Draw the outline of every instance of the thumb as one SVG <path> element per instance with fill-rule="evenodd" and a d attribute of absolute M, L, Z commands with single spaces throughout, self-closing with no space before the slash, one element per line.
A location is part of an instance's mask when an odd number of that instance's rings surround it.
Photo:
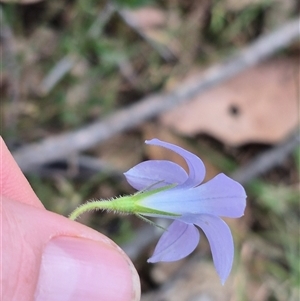
<path fill-rule="evenodd" d="M 3 300 L 28 301 L 34 300 L 39 301 L 97 300 L 110 301 L 130 301 L 139 300 L 140 294 L 139 279 L 136 271 L 129 259 L 114 243 L 104 236 L 97 232 L 80 224 L 61 216 L 37 207 L 3 197 L 1 209 L 3 241 L 2 256 L 3 261 L 2 272 L 2 282 L 4 290 Z"/>
<path fill-rule="evenodd" d="M 110 240 L 96 231 L 56 214 L 46 211 L 17 165 L 0 136 L 0 236 L 1 246 L 0 250 L 1 266 L 0 281 L 1 285 L 0 293 L 4 300 L 17 301 L 69 301 L 85 300 L 112 301 L 132 301 L 139 300 L 140 292 L 140 285 L 137 273 L 127 256 Z"/>

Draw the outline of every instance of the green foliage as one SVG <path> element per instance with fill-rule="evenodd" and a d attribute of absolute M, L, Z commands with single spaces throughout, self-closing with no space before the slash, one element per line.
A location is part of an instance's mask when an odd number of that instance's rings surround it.
<path fill-rule="evenodd" d="M 240 39 L 249 39 L 254 36 L 260 30 L 259 25 L 261 22 L 260 20 L 265 12 L 271 5 L 273 1 L 260 1 L 256 3 L 250 4 L 245 8 L 240 11 L 228 11 L 228 10 L 222 1 L 217 0 L 214 4 L 211 13 L 211 18 L 207 34 L 210 39 L 217 43 L 223 44 L 227 44 Z"/>
<path fill-rule="evenodd" d="M 300 147 L 298 146 L 294 152 L 294 156 L 296 165 L 298 172 L 298 177 L 300 174 Z"/>
<path fill-rule="evenodd" d="M 265 221 L 260 221 L 263 223 L 268 220 L 268 229 L 258 233 L 264 240 L 270 249 L 277 252 L 275 257 L 271 256 L 270 252 L 266 252 L 266 258 L 264 263 L 265 267 L 265 273 L 268 273 L 268 276 L 277 286 L 273 293 L 275 300 L 295 300 L 291 297 L 299 292 L 300 274 L 299 262 L 300 242 L 300 225 L 299 218 L 300 214 L 299 199 L 299 191 L 297 187 L 291 186 L 269 184 L 262 181 L 256 180 L 249 185 L 249 193 L 256 198 L 256 203 L 264 212 Z"/>
<path fill-rule="evenodd" d="M 299 192 L 294 188 L 288 187 L 284 185 L 276 185 L 268 184 L 258 180 L 252 182 L 249 188 L 251 192 L 259 201 L 259 205 L 269 210 L 279 216 L 283 214 L 287 214 L 294 208 L 296 209 L 298 204 L 299 198 Z"/>
<path fill-rule="evenodd" d="M 154 2 L 154 0 L 115 0 L 115 3 L 119 5 L 120 7 L 137 8 L 147 5 L 153 4 Z"/>
<path fill-rule="evenodd" d="M 128 219 L 121 219 L 121 222 L 119 227 L 118 228 L 118 233 L 113 235 L 112 236 L 112 240 L 118 244 L 119 245 L 125 244 L 126 243 L 132 239 L 133 239 L 135 233 L 131 223 Z"/>

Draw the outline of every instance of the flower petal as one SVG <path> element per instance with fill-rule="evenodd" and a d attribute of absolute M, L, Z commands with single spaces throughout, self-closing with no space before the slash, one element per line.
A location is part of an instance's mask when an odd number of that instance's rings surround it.
<path fill-rule="evenodd" d="M 194 188 L 186 189 L 172 189 L 160 192 L 144 198 L 139 205 L 157 210 L 183 215 L 190 214 L 200 215 L 198 214 L 208 214 L 227 217 L 232 217 L 234 218 L 243 216 L 246 204 L 246 196 L 244 188 L 237 182 L 223 174 L 219 174 L 214 178 L 206 183 Z"/>
<path fill-rule="evenodd" d="M 175 261 L 183 258 L 190 254 L 195 249 L 199 242 L 200 236 L 199 230 L 192 224 L 188 224 L 177 220 L 175 220 L 163 234 L 159 241 L 151 258 L 148 259 L 148 262 L 154 263 L 160 261 L 167 261 L 165 262 Z"/>
<path fill-rule="evenodd" d="M 209 214 L 227 217 L 235 218 L 243 216 L 246 205 L 246 193 L 242 185 L 225 175 L 226 174 L 221 173 L 216 176 L 212 179 L 196 188 L 198 194 L 200 199 L 199 205 L 201 206 L 201 211 Z"/>
<path fill-rule="evenodd" d="M 135 166 L 129 170 L 124 174 L 129 184 L 133 187 L 138 190 L 142 190 L 147 188 L 151 186 L 151 189 L 165 186 L 173 184 L 180 184 L 186 181 L 188 177 L 187 173 L 182 167 L 175 163 L 170 161 L 164 160 L 150 160 L 141 163 Z"/>
<path fill-rule="evenodd" d="M 162 141 L 158 139 L 151 139 L 153 140 L 149 140 L 145 141 L 146 144 L 155 145 L 163 147 L 171 150 L 178 154 L 184 158 L 188 166 L 189 170 L 189 176 L 187 180 L 182 184 L 179 186 L 187 188 L 196 186 L 200 184 L 203 180 L 205 176 L 205 167 L 201 159 L 195 155 L 188 151 L 180 147 L 173 144 Z"/>
<path fill-rule="evenodd" d="M 202 229 L 206 236 L 209 242 L 215 267 L 219 276 L 221 279 L 222 284 L 224 284 L 229 275 L 232 267 L 234 255 L 234 247 L 232 235 L 230 229 L 226 223 L 220 218 L 215 216 L 209 215 L 205 215 L 197 216 L 191 215 L 193 216 L 186 216 L 181 219 L 185 222 L 194 223 Z"/>

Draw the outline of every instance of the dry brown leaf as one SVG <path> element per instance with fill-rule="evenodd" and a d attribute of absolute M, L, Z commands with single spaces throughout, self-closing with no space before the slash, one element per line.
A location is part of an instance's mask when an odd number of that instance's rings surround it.
<path fill-rule="evenodd" d="M 220 140 L 229 145 L 236 146 L 246 143 L 256 142 L 267 143 L 275 143 L 283 139 L 292 131 L 293 131 L 299 122 L 299 96 L 297 96 L 299 85 L 299 63 L 298 59 L 292 59 L 283 58 L 279 59 L 275 59 L 250 69 L 236 77 L 214 88 L 169 112 L 163 115 L 160 120 L 163 124 L 180 133 L 191 136 L 200 133 L 206 133 Z"/>

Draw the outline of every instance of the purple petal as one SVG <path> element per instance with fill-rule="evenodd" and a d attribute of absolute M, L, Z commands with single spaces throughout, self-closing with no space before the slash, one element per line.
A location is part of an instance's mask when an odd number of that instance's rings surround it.
<path fill-rule="evenodd" d="M 237 182 L 222 174 L 220 174 L 208 182 L 197 187 L 188 189 L 172 189 L 160 192 L 144 198 L 140 204 L 141 206 L 172 213 L 184 215 L 191 214 L 199 215 L 200 214 L 208 214 L 235 218 L 243 215 L 246 203 L 246 196 L 244 188 Z"/>
<path fill-rule="evenodd" d="M 187 173 L 182 167 L 175 163 L 170 161 L 162 160 L 150 160 L 141 163 L 135 166 L 129 170 L 124 174 L 129 184 L 137 190 L 141 190 L 151 186 L 151 189 L 166 186 L 172 184 L 180 184 L 186 181 L 188 177 Z"/>
<path fill-rule="evenodd" d="M 161 141 L 158 139 L 151 139 L 153 140 L 149 140 L 145 141 L 146 144 L 155 145 L 163 147 L 171 150 L 178 154 L 184 158 L 188 166 L 189 170 L 189 176 L 185 183 L 181 184 L 180 187 L 184 187 L 187 188 L 196 186 L 200 184 L 203 180 L 205 176 L 205 167 L 201 159 L 195 155 L 188 151 L 180 147 L 173 144 Z"/>
<path fill-rule="evenodd" d="M 167 262 L 179 260 L 185 257 L 194 251 L 199 242 L 200 236 L 198 229 L 192 224 L 188 224 L 177 220 L 175 220 L 163 234 L 159 241 L 151 258 L 148 259 L 148 262 L 154 263 L 160 261 L 165 261 Z"/>
<path fill-rule="evenodd" d="M 209 215 L 195 216 L 191 216 L 183 217 L 183 221 L 195 224 L 201 228 L 205 234 L 209 242 L 215 267 L 219 276 L 221 279 L 222 284 L 224 284 L 230 273 L 232 267 L 234 255 L 234 247 L 232 235 L 230 230 L 227 224 L 220 218 L 215 216 Z"/>
<path fill-rule="evenodd" d="M 215 215 L 234 218 L 240 217 L 244 215 L 244 211 L 246 206 L 246 193 L 242 185 L 225 175 L 226 174 L 221 173 L 216 176 L 212 179 L 196 188 L 197 192 L 199 195 L 201 208 L 205 213 Z"/>

